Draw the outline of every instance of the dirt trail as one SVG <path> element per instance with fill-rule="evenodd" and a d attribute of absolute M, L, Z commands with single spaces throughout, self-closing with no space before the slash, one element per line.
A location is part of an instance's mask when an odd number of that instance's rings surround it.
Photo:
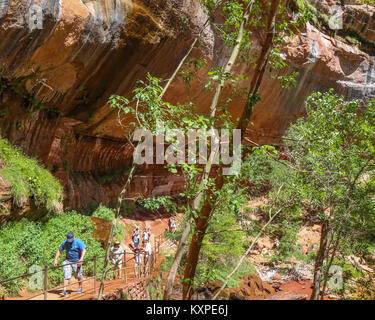
<path fill-rule="evenodd" d="M 140 211 L 136 211 L 132 217 L 120 219 L 124 225 L 126 233 L 125 240 L 121 243 L 127 253 L 132 252 L 133 245 L 131 237 L 131 233 L 135 226 L 139 227 L 141 232 L 147 227 L 151 227 L 151 239 L 152 251 L 155 252 L 155 239 L 164 234 L 165 230 L 168 230 L 168 225 L 169 215 L 156 215 L 151 213 Z M 49 291 L 47 295 L 47 300 L 85 300 L 94 298 L 94 279 L 83 278 L 83 293 L 77 293 L 78 284 L 75 284 L 67 288 L 67 296 L 64 297 L 60 295 L 62 288 Z M 123 277 L 121 280 L 109 280 L 105 282 L 105 286 L 104 293 L 109 293 L 116 289 L 125 287 L 129 284 L 139 281 L 146 278 L 136 278 L 134 274 L 134 258 L 127 257 L 128 274 L 126 283 L 125 280 L 124 273 L 122 273 Z M 44 296 L 43 294 L 33 298 L 32 297 L 39 293 L 35 292 L 29 292 L 26 290 L 21 291 L 19 297 L 6 297 L 5 300 L 23 300 L 31 298 L 30 300 L 44 300 Z M 162 241 L 162 246 L 161 251 L 171 245 L 168 241 Z M 97 281 L 97 289 L 99 289 L 100 281 Z M 161 263 L 159 258 L 157 265 Z M 77 281 L 72 279 L 72 283 Z"/>
<path fill-rule="evenodd" d="M 95 291 L 94 279 L 84 278 L 83 287 L 83 292 L 79 294 L 76 290 L 78 289 L 78 284 L 73 285 L 67 289 L 67 296 L 60 296 L 61 289 L 53 289 L 48 292 L 47 296 L 47 300 L 84 300 L 95 299 L 97 295 L 100 285 L 100 280 L 96 280 L 96 285 L 97 291 Z M 129 268 L 126 279 L 123 274 L 122 279 L 118 279 L 110 280 L 106 281 L 104 289 L 103 294 L 112 293 L 117 289 L 124 288 L 130 285 L 152 277 L 153 275 L 150 276 L 137 278 L 134 273 L 133 267 L 134 263 L 128 263 Z M 5 300 L 24 300 L 30 298 L 30 300 L 44 300 L 44 295 L 42 294 L 36 297 L 31 298 L 38 293 L 30 293 L 24 292 L 20 297 L 12 298 L 10 297 Z M 158 259 L 156 266 L 156 271 L 158 269 L 163 259 Z M 128 262 L 135 262 L 132 260 Z"/>
<path fill-rule="evenodd" d="M 144 229 L 149 227 L 151 230 L 151 244 L 154 244 L 154 239 L 159 236 L 164 234 L 165 230 L 168 230 L 168 223 L 169 215 L 159 215 L 146 211 L 136 210 L 132 216 L 128 218 L 123 218 L 119 221 L 124 224 L 126 235 L 124 242 L 122 244 L 129 248 L 133 248 L 131 236 L 132 236 L 132 232 L 137 225 L 140 230 L 140 236 L 142 240 L 142 233 Z"/>
<path fill-rule="evenodd" d="M 153 253 L 154 251 L 155 239 L 164 234 L 165 230 L 168 230 L 168 215 L 158 215 L 153 213 L 141 211 L 135 211 L 132 217 L 120 219 L 123 224 L 126 232 L 125 240 L 121 244 L 128 254 L 133 251 L 133 243 L 131 237 L 132 232 L 137 225 L 140 230 L 142 239 L 142 231 L 146 228 L 151 228 L 151 241 Z M 50 290 L 47 295 L 47 300 L 88 300 L 96 297 L 94 290 L 94 279 L 84 279 L 83 286 L 83 293 L 77 293 L 78 284 L 73 285 L 67 289 L 68 296 L 63 297 L 60 295 L 61 289 Z M 127 266 L 128 268 L 126 281 L 123 273 L 123 279 L 109 280 L 105 282 L 104 294 L 109 293 L 113 293 L 116 289 L 124 288 L 133 283 L 138 282 L 147 278 L 136 278 L 134 274 L 134 258 L 127 255 Z M 276 293 L 287 293 L 306 296 L 307 300 L 310 296 L 312 291 L 311 286 L 311 281 L 304 280 L 302 281 L 286 281 L 280 285 Z M 24 300 L 30 298 L 33 300 L 44 300 L 43 294 L 33 298 L 37 293 L 33 293 L 23 290 L 20 297 L 6 297 L 6 300 Z M 163 241 L 163 249 L 171 247 L 171 243 L 167 241 Z M 96 286 L 97 290 L 99 289 L 100 281 L 97 281 Z M 182 215 L 178 215 L 177 220 L 181 219 Z M 156 263 L 160 266 L 160 258 Z M 325 299 L 330 300 L 327 296 Z M 143 246 L 141 241 L 140 246 Z"/>

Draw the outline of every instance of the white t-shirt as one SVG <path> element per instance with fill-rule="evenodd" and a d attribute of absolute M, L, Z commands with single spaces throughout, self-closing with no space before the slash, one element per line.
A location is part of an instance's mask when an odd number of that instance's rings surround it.
<path fill-rule="evenodd" d="M 151 255 L 151 244 L 148 242 L 145 247 L 145 249 L 144 249 L 146 254 L 149 255 Z"/>
<path fill-rule="evenodd" d="M 149 236 L 148 232 L 143 232 L 143 241 L 148 241 L 149 240 Z"/>
<path fill-rule="evenodd" d="M 115 264 L 122 263 L 122 259 L 124 251 L 122 247 L 120 245 L 118 248 L 114 247 L 113 246 L 110 250 L 110 257 L 112 264 Z"/>

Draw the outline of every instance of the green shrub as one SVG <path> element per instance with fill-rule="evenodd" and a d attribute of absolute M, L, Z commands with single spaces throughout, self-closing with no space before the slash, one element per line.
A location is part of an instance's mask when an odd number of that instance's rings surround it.
<path fill-rule="evenodd" d="M 23 206 L 29 197 L 33 197 L 36 206 L 45 208 L 50 211 L 57 211 L 63 199 L 63 188 L 50 172 L 44 168 L 35 160 L 26 156 L 16 148 L 11 145 L 7 140 L 0 138 L 0 160 L 5 164 L 0 173 L 1 176 L 8 180 L 12 187 L 11 189 L 11 193 L 14 203 L 19 206 Z"/>
<path fill-rule="evenodd" d="M 110 221 L 114 221 L 112 220 L 116 217 L 115 216 L 114 210 L 106 207 L 101 204 L 100 204 L 93 213 L 92 216 L 95 217 Z"/>
<path fill-rule="evenodd" d="M 163 260 L 163 261 L 160 266 L 161 271 L 165 272 L 169 270 L 172 266 L 173 261 L 174 257 L 173 255 L 167 255 Z"/>
<path fill-rule="evenodd" d="M 100 242 L 94 239 L 92 235 L 95 229 L 95 225 L 90 218 L 74 211 L 50 218 L 46 223 L 27 221 L 29 220 L 25 219 L 10 222 L 0 230 L 0 281 L 27 273 L 29 268 L 34 265 L 44 267 L 45 265 L 52 266 L 56 251 L 66 238 L 66 234 L 71 231 L 87 245 L 87 251 L 85 260 L 98 256 L 104 255 L 104 250 L 101 246 Z M 62 283 L 62 268 L 48 270 L 48 285 L 50 289 Z M 28 283 L 27 282 L 18 280 L 3 284 L 3 289 L 10 294 L 15 294 Z M 93 261 L 84 263 L 84 276 L 90 276 L 93 274 Z M 98 273 L 101 273 L 103 268 L 103 258 L 98 261 Z M 57 263 L 61 264 L 65 257 L 65 251 Z"/>
<path fill-rule="evenodd" d="M 108 208 L 100 204 L 97 209 L 93 212 L 92 216 L 94 217 L 101 218 L 108 221 L 112 222 L 113 221 L 115 217 L 115 213 L 113 209 Z M 121 242 L 124 240 L 125 236 L 125 232 L 123 224 L 117 221 L 114 232 L 114 236 L 116 240 L 117 241 Z"/>

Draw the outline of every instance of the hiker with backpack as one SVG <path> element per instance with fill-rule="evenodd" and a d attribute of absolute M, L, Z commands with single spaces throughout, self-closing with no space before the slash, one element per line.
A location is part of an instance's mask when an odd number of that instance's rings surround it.
<path fill-rule="evenodd" d="M 133 233 L 133 238 L 134 248 L 138 248 L 139 242 L 139 229 L 137 226 Z"/>

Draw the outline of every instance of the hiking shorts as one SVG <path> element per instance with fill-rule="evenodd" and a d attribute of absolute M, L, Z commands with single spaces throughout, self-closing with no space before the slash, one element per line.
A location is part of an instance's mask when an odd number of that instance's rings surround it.
<path fill-rule="evenodd" d="M 120 268 L 121 270 L 122 266 L 122 260 L 118 261 L 119 260 L 112 260 L 111 263 L 113 266 L 113 268 Z"/>
<path fill-rule="evenodd" d="M 83 266 L 78 267 L 76 263 L 74 264 L 69 264 L 73 262 L 66 260 L 63 263 L 63 272 L 64 280 L 68 280 L 71 279 L 72 275 L 72 272 L 74 272 L 74 274 L 75 278 L 79 279 L 83 278 L 82 277 Z"/>

